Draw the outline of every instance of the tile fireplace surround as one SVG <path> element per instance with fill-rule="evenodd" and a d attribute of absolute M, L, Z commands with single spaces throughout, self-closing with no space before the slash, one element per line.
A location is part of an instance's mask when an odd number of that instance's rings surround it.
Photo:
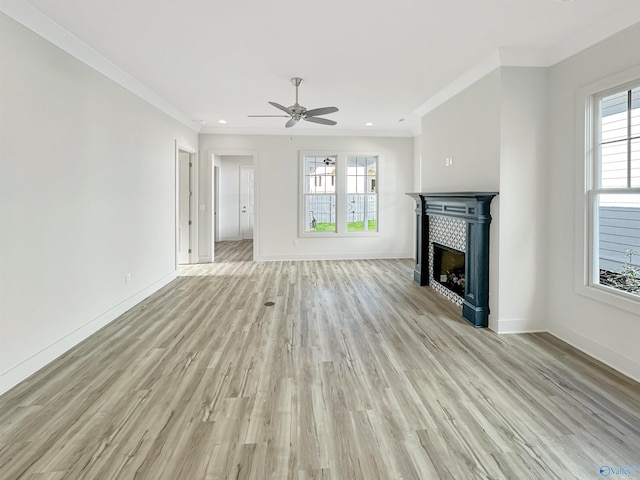
<path fill-rule="evenodd" d="M 416 203 L 416 265 L 414 269 L 414 280 L 417 284 L 425 286 L 429 285 L 458 305 L 462 305 L 462 317 L 476 328 L 487 327 L 489 311 L 489 228 L 491 220 L 490 205 L 497 192 L 444 192 L 440 193 L 420 192 L 406 194 L 413 198 Z M 465 253 L 465 287 L 464 298 L 452 293 L 433 280 L 433 245 L 434 241 L 456 249 Z M 464 241 L 460 238 L 464 231 Z"/>

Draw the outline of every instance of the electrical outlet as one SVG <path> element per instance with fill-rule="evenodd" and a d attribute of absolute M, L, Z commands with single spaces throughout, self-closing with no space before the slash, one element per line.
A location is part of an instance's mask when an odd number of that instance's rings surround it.
<path fill-rule="evenodd" d="M 299 239 L 294 239 L 293 242 L 293 246 L 296 247 L 297 247 L 299 243 L 298 240 Z"/>
<path fill-rule="evenodd" d="M 450 156 L 445 158 L 445 166 L 451 166 L 453 163 L 453 157 Z"/>
<path fill-rule="evenodd" d="M 131 273 L 126 273 L 125 276 L 125 284 L 127 285 L 131 284 L 132 279 L 131 278 Z"/>

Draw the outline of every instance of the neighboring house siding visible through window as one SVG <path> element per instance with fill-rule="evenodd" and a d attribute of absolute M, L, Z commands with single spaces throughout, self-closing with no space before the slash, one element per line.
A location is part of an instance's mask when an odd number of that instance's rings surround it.
<path fill-rule="evenodd" d="M 594 157 L 590 195 L 592 228 L 591 233 L 592 257 L 590 274 L 593 284 L 613 289 L 619 293 L 640 296 L 640 84 L 594 96 Z"/>

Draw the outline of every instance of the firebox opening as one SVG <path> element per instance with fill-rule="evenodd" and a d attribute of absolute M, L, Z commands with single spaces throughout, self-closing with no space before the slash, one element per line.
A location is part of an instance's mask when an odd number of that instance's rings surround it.
<path fill-rule="evenodd" d="M 465 254 L 440 244 L 433 243 L 434 250 L 433 259 L 433 279 L 445 287 L 464 298 L 465 284 Z"/>

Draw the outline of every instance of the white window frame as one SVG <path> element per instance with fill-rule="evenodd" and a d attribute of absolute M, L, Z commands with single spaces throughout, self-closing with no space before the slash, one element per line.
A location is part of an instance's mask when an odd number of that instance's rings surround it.
<path fill-rule="evenodd" d="M 369 237 L 378 237 L 382 235 L 381 228 L 380 164 L 381 154 L 374 152 L 340 152 L 327 150 L 319 151 L 299 151 L 299 158 L 298 162 L 299 168 L 299 202 L 298 206 L 299 216 L 299 237 L 334 238 Z M 335 193 L 336 199 L 336 231 L 310 232 L 306 231 L 307 215 L 305 204 L 305 165 L 305 156 L 326 157 L 336 157 Z M 376 157 L 376 218 L 376 230 L 368 231 L 347 231 L 347 194 L 346 190 L 347 182 L 347 170 L 346 166 L 347 158 L 352 156 L 369 157 Z"/>
<path fill-rule="evenodd" d="M 595 205 L 597 195 L 603 193 L 623 193 L 627 194 L 640 193 L 640 188 L 626 188 L 622 189 L 600 188 L 599 161 L 599 100 L 614 93 L 640 85 L 640 66 L 611 76 L 586 86 L 578 90 L 576 101 L 576 137 L 577 141 L 576 148 L 577 155 L 576 196 L 575 265 L 575 292 L 590 298 L 619 308 L 637 314 L 640 309 L 640 296 L 602 285 L 598 281 L 599 273 L 595 268 L 598 251 L 598 242 L 597 219 Z"/>

